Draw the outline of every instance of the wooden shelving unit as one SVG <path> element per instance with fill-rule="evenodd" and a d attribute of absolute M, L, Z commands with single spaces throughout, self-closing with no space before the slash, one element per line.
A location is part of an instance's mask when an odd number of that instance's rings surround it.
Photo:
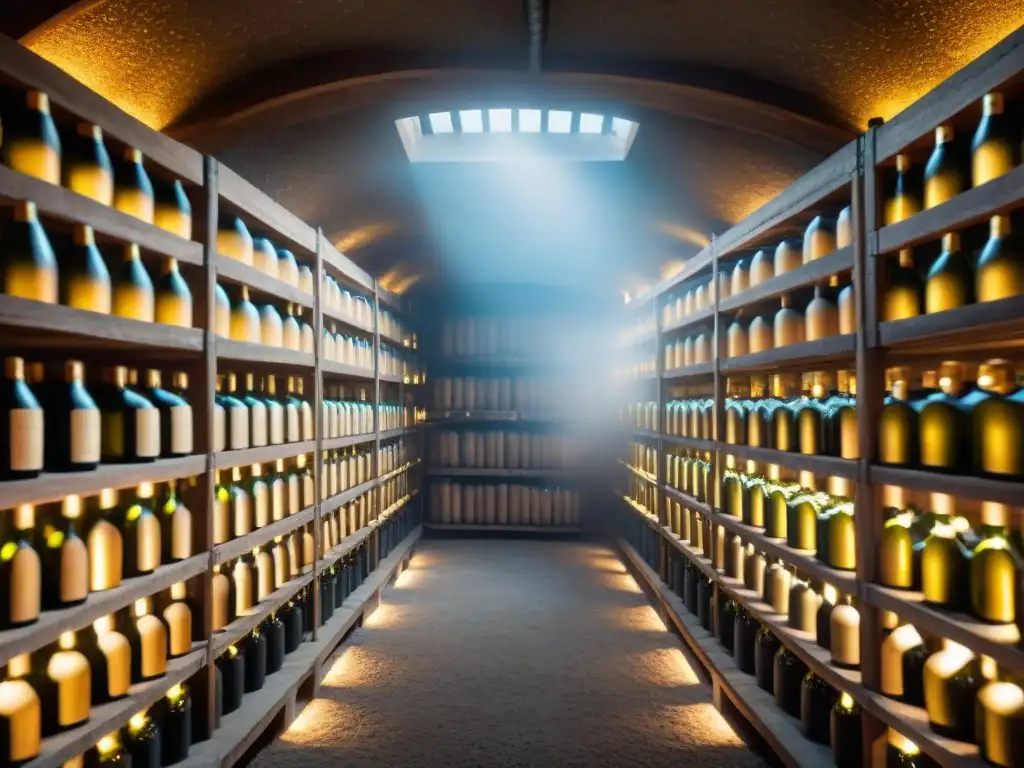
<path fill-rule="evenodd" d="M 885 392 L 884 371 L 896 365 L 932 365 L 943 360 L 1019 359 L 1024 332 L 1024 295 L 891 322 L 880 322 L 887 264 L 901 248 L 936 244 L 944 233 L 981 225 L 994 214 L 1024 210 L 1024 165 L 894 225 L 882 226 L 883 179 L 901 150 L 925 158 L 934 128 L 949 121 L 967 136 L 979 120 L 981 96 L 992 90 L 1018 94 L 1024 81 L 1024 30 L 1019 30 L 887 124 L 875 127 L 819 165 L 767 205 L 721 235 L 688 262 L 680 274 L 629 302 L 627 328 L 640 328 L 648 315 L 656 317 L 657 386 L 642 397 L 657 406 L 659 430 L 623 425 L 623 437 L 655 444 L 659 460 L 657 483 L 661 491 L 644 508 L 632 499 L 623 516 L 637 515 L 653 528 L 662 550 L 642 556 L 623 540 L 627 560 L 717 682 L 727 677 L 728 654 L 713 660 L 706 649 L 710 636 L 688 612 L 672 609 L 679 600 L 664 583 L 668 559 L 680 555 L 714 583 L 713 607 L 721 594 L 735 601 L 766 626 L 815 673 L 854 699 L 861 709 L 865 765 L 884 767 L 887 729 L 900 732 L 943 768 L 986 765 L 978 746 L 941 737 L 930 729 L 926 712 L 881 695 L 882 612 L 892 612 L 930 637 L 947 638 L 995 661 L 1002 671 L 1018 675 L 1024 668 L 1019 626 L 990 624 L 925 603 L 921 593 L 888 589 L 876 583 L 875 553 L 884 521 L 881 486 L 897 486 L 919 494 L 944 493 L 971 504 L 996 502 L 1013 507 L 1013 529 L 1019 528 L 1024 496 L 1019 483 L 885 466 L 876 459 L 877 422 Z M 725 443 L 726 378 L 778 372 L 799 373 L 840 368 L 855 371 L 857 382 L 857 427 L 862 456 L 856 461 Z M 729 456 L 737 468 L 748 462 L 850 481 L 855 501 L 856 572 L 833 569 L 815 557 L 721 512 L 722 481 Z M 859 670 L 836 667 L 814 638 L 791 627 L 759 597 L 670 529 L 668 506 L 676 504 L 701 516 L 716 543 L 720 531 L 794 567 L 801 577 L 854 598 L 861 614 Z M 736 357 L 727 357 L 726 330 L 738 310 L 769 316 L 779 309 L 778 298 L 850 273 L 856 288 L 857 331 Z M 800 234 L 815 215 L 833 213 L 848 205 L 853 243 L 733 296 L 707 289 L 710 305 L 680 318 L 662 311 L 685 290 L 724 282 L 737 260 Z M 763 693 L 743 674 L 728 695 L 788 765 L 812 764 L 817 747 L 792 730 L 783 738 L 776 713 L 758 705 Z M 701 392 L 681 397 L 710 397 L 714 404 L 712 436 L 690 437 L 665 434 L 665 403 L 683 392 Z M 666 485 L 664 459 L 670 448 L 701 452 L 711 460 L 706 503 Z M 712 362 L 665 370 L 664 343 L 702 332 L 711 335 Z"/>
<path fill-rule="evenodd" d="M 165 676 L 133 686 L 125 699 L 92 708 L 90 719 L 81 726 L 46 739 L 31 768 L 57 768 L 93 747 L 102 737 L 123 727 L 132 716 L 157 702 L 176 683 L 189 681 L 197 723 L 214 728 L 214 662 L 221 652 L 253 631 L 264 619 L 309 586 L 314 616 L 313 631 L 262 691 L 244 696 L 242 711 L 227 716 L 210 738 L 194 745 L 185 765 L 231 766 L 274 720 L 301 681 L 319 680 L 337 643 L 377 604 L 382 588 L 407 561 L 419 533 L 420 499 L 413 481 L 401 501 L 384 510 L 383 484 L 402 473 L 417 471 L 420 451 L 411 451 L 412 461 L 387 474 L 380 467 L 381 442 L 401 438 L 418 444 L 420 430 L 414 425 L 384 430 L 379 408 L 372 433 L 326 439 L 323 418 L 324 380 L 360 383 L 375 406 L 382 403 L 382 384 L 392 388 L 389 402 L 407 403 L 401 376 L 381 373 L 381 307 L 403 312 L 403 328 L 414 328 L 415 318 L 401 298 L 385 291 L 371 276 L 335 249 L 316 228 L 302 221 L 230 169 L 146 127 L 13 40 L 0 36 L 0 71 L 11 84 L 47 92 L 58 123 L 86 120 L 102 127 L 112 155 L 123 144 L 141 149 L 150 175 L 181 181 L 193 207 L 193 240 L 185 239 L 70 191 L 0 166 L 0 208 L 24 199 L 35 202 L 45 229 L 66 232 L 75 222 L 91 225 L 102 243 L 140 245 L 144 261 L 168 256 L 177 259 L 194 298 L 194 328 L 169 327 L 0 295 L 0 323 L 8 353 L 55 361 L 83 357 L 91 367 L 93 360 L 184 371 L 189 377 L 188 399 L 193 410 L 194 455 L 135 464 L 103 464 L 93 472 L 45 473 L 34 479 L 0 483 L 0 516 L 21 504 L 49 504 L 70 495 L 93 496 L 103 490 L 190 479 L 188 497 L 194 534 L 192 556 L 177 562 L 166 562 L 149 575 L 125 580 L 116 588 L 90 594 L 83 604 L 57 611 L 44 611 L 36 623 L 0 633 L 0 666 L 18 654 L 39 651 L 65 632 L 83 630 L 95 620 L 186 581 L 195 629 L 192 651 L 169 661 Z M 362 445 L 372 447 L 371 480 L 230 541 L 213 546 L 214 471 L 306 457 L 314 482 L 314 499 L 322 499 L 321 452 Z M 368 493 L 368 523 L 323 557 L 304 564 L 301 572 L 219 632 L 211 631 L 212 570 L 301 528 L 313 537 L 317 554 L 325 516 Z M 235 451 L 212 452 L 215 378 L 225 372 L 303 376 L 314 418 L 314 439 Z M 315 352 L 305 353 L 220 338 L 214 334 L 213 284 L 248 286 L 260 300 L 295 303 L 314 331 Z M 224 210 L 240 216 L 252 231 L 291 251 L 314 275 L 314 293 L 307 293 L 217 252 L 217 221 Z M 371 574 L 327 623 L 321 625 L 318 587 L 324 571 L 357 547 L 364 552 Z M 354 329 L 372 343 L 373 367 L 363 370 L 321 359 L 320 344 L 325 321 Z M 369 325 L 323 309 L 319 290 L 325 271 L 364 297 L 372 309 Z M 383 538 L 385 531 L 392 552 L 385 558 Z M 401 349 L 403 340 L 383 339 Z M 397 546 L 396 534 L 409 533 Z"/>

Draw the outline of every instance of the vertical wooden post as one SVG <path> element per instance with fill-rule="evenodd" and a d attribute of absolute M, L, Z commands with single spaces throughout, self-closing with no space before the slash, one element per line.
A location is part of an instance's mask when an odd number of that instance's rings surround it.
<path fill-rule="evenodd" d="M 711 242 L 712 284 L 714 303 L 712 351 L 713 379 L 713 431 L 714 449 L 710 454 L 712 465 L 710 475 L 711 480 L 707 502 L 709 507 L 717 513 L 721 497 L 722 469 L 724 463 L 723 452 L 719 447 L 724 433 L 725 399 L 725 379 L 721 370 L 721 360 L 724 356 L 724 342 L 720 309 L 721 297 L 719 287 L 719 274 L 720 264 L 717 256 L 715 239 L 713 234 Z M 719 584 L 717 580 L 713 582 L 712 601 L 713 632 L 717 635 L 719 631 Z M 713 562 L 719 527 L 712 516 L 710 527 L 710 556 Z"/>
<path fill-rule="evenodd" d="M 321 300 L 324 275 L 323 243 L 324 239 L 322 229 L 317 228 L 314 276 L 314 293 L 313 322 L 314 340 L 314 375 L 313 398 L 315 434 L 315 447 L 312 459 L 315 495 L 314 502 L 313 530 L 315 559 L 313 565 L 313 581 L 314 619 L 312 636 L 314 643 L 318 638 L 321 612 L 319 583 L 320 561 L 323 555 L 322 528 L 321 518 L 324 480 L 322 471 L 321 456 L 324 430 L 323 419 L 323 379 L 321 359 L 323 332 L 323 316 Z"/>

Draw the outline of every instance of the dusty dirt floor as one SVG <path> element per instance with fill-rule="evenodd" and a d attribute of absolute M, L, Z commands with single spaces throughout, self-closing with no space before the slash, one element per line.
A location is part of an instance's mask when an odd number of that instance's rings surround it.
<path fill-rule="evenodd" d="M 346 643 L 324 680 L 319 696 L 302 711 L 290 729 L 254 759 L 253 768 L 442 768 L 524 768 L 528 767 L 647 768 L 764 766 L 711 704 L 711 688 L 699 681 L 682 652 L 679 638 L 669 633 L 612 550 L 593 543 L 503 539 L 457 539 L 420 541 L 410 567 L 385 594 L 383 604 Z"/>

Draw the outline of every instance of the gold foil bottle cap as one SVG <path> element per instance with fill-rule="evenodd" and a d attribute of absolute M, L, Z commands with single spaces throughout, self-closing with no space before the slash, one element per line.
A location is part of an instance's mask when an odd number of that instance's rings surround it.
<path fill-rule="evenodd" d="M 43 363 L 38 361 L 36 362 L 31 362 L 26 364 L 25 369 L 25 379 L 31 384 L 42 383 L 45 379 L 45 367 Z"/>
<path fill-rule="evenodd" d="M 954 131 L 952 125 L 940 125 L 935 130 L 935 140 L 937 145 L 951 142 L 954 137 Z"/>
<path fill-rule="evenodd" d="M 91 246 L 95 244 L 95 239 L 94 232 L 91 226 L 84 224 L 75 224 L 73 231 L 73 237 L 75 245 L 84 246 Z"/>
<path fill-rule="evenodd" d="M 150 612 L 149 597 L 143 597 L 135 601 L 133 607 L 133 613 L 136 618 L 145 616 Z"/>
<path fill-rule="evenodd" d="M 959 389 L 963 379 L 963 367 L 959 362 L 951 361 L 947 361 L 940 364 L 938 371 L 939 378 L 938 382 L 941 389 L 948 394 L 955 394 Z"/>
<path fill-rule="evenodd" d="M 993 239 L 1003 238 L 1011 234 L 1011 217 L 1007 215 L 996 214 L 990 220 L 990 238 Z"/>
<path fill-rule="evenodd" d="M 48 94 L 42 91 L 34 90 L 30 90 L 26 92 L 26 103 L 29 108 L 47 114 L 50 112 L 50 107 Z"/>
<path fill-rule="evenodd" d="M 164 262 L 163 271 L 164 269 L 164 274 L 171 274 L 179 272 L 178 266 L 178 262 L 176 258 L 172 257 L 167 257 Z"/>
<path fill-rule="evenodd" d="M 172 584 L 170 591 L 171 598 L 175 600 L 184 600 L 187 596 L 187 587 L 186 582 L 183 581 Z"/>
<path fill-rule="evenodd" d="M 134 243 L 124 245 L 123 256 L 126 261 L 140 261 L 140 250 L 138 245 Z"/>
<path fill-rule="evenodd" d="M 908 171 L 911 167 L 911 160 L 908 155 L 900 153 L 896 155 L 896 170 L 901 173 Z"/>
<path fill-rule="evenodd" d="M 899 262 L 900 266 L 905 268 L 912 267 L 914 262 L 913 259 L 913 253 L 911 249 L 901 249 L 899 252 Z"/>
<path fill-rule="evenodd" d="M 123 158 L 127 161 L 133 163 L 142 163 L 142 154 L 141 150 L 131 147 L 125 147 L 123 153 Z"/>
<path fill-rule="evenodd" d="M 160 388 L 162 385 L 162 378 L 160 370 L 151 369 L 146 370 L 146 377 L 147 387 L 152 388 Z"/>
<path fill-rule="evenodd" d="M 791 299 L 789 294 L 783 294 L 780 299 L 781 308 L 785 309 L 791 307 Z"/>
<path fill-rule="evenodd" d="M 249 302 L 249 291 L 248 286 L 244 285 L 241 288 L 241 292 L 240 294 L 242 302 Z"/>
<path fill-rule="evenodd" d="M 118 501 L 118 491 L 115 489 L 108 488 L 100 491 L 99 498 L 99 505 L 101 509 L 106 510 L 111 509 L 117 505 Z"/>
<path fill-rule="evenodd" d="M 176 389 L 187 390 L 189 383 L 188 374 L 184 372 L 174 372 L 172 376 L 172 384 Z M 219 385 L 219 377 L 218 378 L 218 387 Z"/>
<path fill-rule="evenodd" d="M 61 513 L 62 517 L 69 519 L 78 519 L 81 515 L 81 497 L 76 494 L 72 494 L 65 497 L 62 501 L 62 509 Z"/>
<path fill-rule="evenodd" d="M 104 374 L 105 380 L 120 388 L 124 388 L 128 382 L 128 369 L 124 366 L 116 366 L 105 369 Z"/>
<path fill-rule="evenodd" d="M 991 92 L 984 95 L 982 103 L 984 115 L 995 115 L 1002 114 L 1004 110 L 1004 98 L 1002 94 L 998 92 Z"/>
<path fill-rule="evenodd" d="M 261 467 L 259 463 L 251 465 L 251 473 L 253 477 L 261 477 Z"/>
<path fill-rule="evenodd" d="M 24 676 L 29 673 L 31 668 L 30 659 L 30 654 L 24 653 L 13 657 L 7 662 L 7 679 L 16 679 Z"/>
<path fill-rule="evenodd" d="M 68 631 L 61 634 L 58 639 L 58 645 L 61 650 L 71 650 L 75 648 L 76 642 L 75 631 Z"/>
<path fill-rule="evenodd" d="M 237 387 L 237 377 L 235 373 L 227 373 L 227 381 L 228 391 L 232 393 L 236 391 Z"/>
<path fill-rule="evenodd" d="M 265 380 L 265 390 L 268 394 L 272 396 L 276 395 L 276 379 L 274 375 L 268 375 Z"/>
<path fill-rule="evenodd" d="M 37 221 L 37 212 L 36 203 L 29 201 L 17 201 L 14 207 L 14 221 L 25 223 Z"/>
<path fill-rule="evenodd" d="M 23 380 L 25 375 L 25 364 L 23 358 L 19 357 L 7 357 L 5 360 L 5 373 L 7 378 L 13 380 Z"/>
<path fill-rule="evenodd" d="M 99 125 L 87 122 L 81 121 L 77 123 L 76 130 L 77 135 L 91 139 L 97 142 L 102 142 L 103 138 L 103 132 Z"/>
<path fill-rule="evenodd" d="M 14 526 L 16 530 L 28 530 L 33 528 L 35 524 L 35 513 L 33 504 L 19 504 L 13 511 L 13 516 Z"/>
<path fill-rule="evenodd" d="M 239 482 L 241 479 L 241 468 L 236 466 L 232 468 L 231 472 L 232 478 L 232 482 Z"/>
<path fill-rule="evenodd" d="M 983 389 L 1007 395 L 1015 389 L 1015 371 L 1013 365 L 1009 361 L 999 359 L 983 362 L 978 368 L 977 385 Z"/>
<path fill-rule="evenodd" d="M 142 499 L 153 499 L 155 492 L 154 484 L 148 481 L 139 484 L 137 488 L 137 495 Z"/>
<path fill-rule="evenodd" d="M 961 245 L 960 235 L 954 231 L 943 235 L 942 240 L 942 249 L 944 252 L 951 253 L 959 252 Z"/>
<path fill-rule="evenodd" d="M 248 372 L 245 376 L 245 386 L 247 392 L 252 392 L 254 389 L 254 374 Z"/>

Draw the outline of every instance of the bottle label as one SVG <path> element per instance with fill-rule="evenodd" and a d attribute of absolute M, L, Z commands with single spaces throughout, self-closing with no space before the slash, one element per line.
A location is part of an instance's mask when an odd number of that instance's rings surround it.
<path fill-rule="evenodd" d="M 191 612 L 187 604 L 183 602 L 174 602 L 163 611 L 163 616 L 169 628 L 169 653 L 173 658 L 185 654 L 191 649 L 192 639 L 192 621 Z"/>
<path fill-rule="evenodd" d="M 4 147 L 7 165 L 17 171 L 51 183 L 57 185 L 61 183 L 60 153 L 58 148 L 38 139 L 32 138 L 17 139 L 12 137 Z"/>
<path fill-rule="evenodd" d="M 253 485 L 253 497 L 255 516 L 255 528 L 262 528 L 271 522 L 270 495 L 266 483 L 261 482 Z"/>
<path fill-rule="evenodd" d="M 135 411 L 135 428 L 136 454 L 140 457 L 150 458 L 159 456 L 160 450 L 160 428 L 159 413 L 156 408 L 145 408 Z"/>
<path fill-rule="evenodd" d="M 70 278 L 67 283 L 67 305 L 74 308 L 105 314 L 110 314 L 112 309 L 112 290 L 108 279 L 104 280 L 96 276 L 86 276 L 78 275 Z"/>
<path fill-rule="evenodd" d="M 274 482 L 272 486 L 271 516 L 274 521 L 283 519 L 288 512 L 286 509 L 286 488 L 284 480 L 279 479 Z"/>
<path fill-rule="evenodd" d="M 243 563 L 234 569 L 234 581 L 236 601 L 235 611 L 236 615 L 243 615 L 253 606 L 252 569 L 246 564 Z"/>
<path fill-rule="evenodd" d="M 972 164 L 973 186 L 978 186 L 1007 173 L 1013 169 L 1013 147 L 1010 141 L 999 139 L 991 139 L 983 144 L 973 153 Z"/>
<path fill-rule="evenodd" d="M 215 498 L 213 506 L 213 544 L 221 544 L 227 542 L 230 538 L 230 530 L 231 532 L 229 507 L 228 503 Z"/>
<path fill-rule="evenodd" d="M 252 531 L 252 513 L 250 497 L 247 493 L 242 492 L 235 495 L 234 504 L 234 537 L 244 536 Z"/>
<path fill-rule="evenodd" d="M 192 408 L 188 405 L 171 407 L 171 453 L 177 455 L 184 455 L 191 454 L 193 449 L 193 431 Z"/>
<path fill-rule="evenodd" d="M 250 446 L 249 415 L 248 410 L 245 406 L 236 406 L 231 408 L 230 417 L 230 450 L 248 449 Z"/>
<path fill-rule="evenodd" d="M 128 693 L 131 683 L 131 649 L 129 641 L 120 633 L 115 631 L 109 631 L 98 636 L 97 644 L 107 661 L 107 694 L 112 697 L 119 697 Z"/>
<path fill-rule="evenodd" d="M 153 196 L 138 188 L 121 188 L 114 191 L 114 206 L 117 210 L 151 224 L 154 220 L 154 201 Z"/>
<path fill-rule="evenodd" d="M 157 569 L 161 563 L 161 531 L 159 521 L 153 514 L 144 514 L 139 518 L 136 534 L 136 560 L 139 572 L 148 573 Z"/>
<path fill-rule="evenodd" d="M 4 293 L 11 296 L 52 304 L 58 302 L 58 283 L 55 263 L 45 264 L 35 262 L 28 264 L 15 262 L 8 264 L 4 272 Z"/>
<path fill-rule="evenodd" d="M 96 592 L 113 588 L 121 583 L 123 562 L 122 537 L 120 531 L 112 524 L 105 520 L 100 520 L 93 527 L 89 533 L 87 540 L 90 568 L 90 591 Z"/>
<path fill-rule="evenodd" d="M 136 626 L 141 639 L 141 674 L 143 678 L 150 678 L 165 674 L 166 669 L 167 653 L 167 634 L 163 622 L 154 615 L 146 615 L 136 619 Z"/>
<path fill-rule="evenodd" d="M 215 574 L 212 581 L 212 599 L 213 607 L 211 624 L 214 631 L 219 631 L 229 623 L 229 611 L 230 585 L 227 577 L 223 574 Z"/>
<path fill-rule="evenodd" d="M 89 665 L 85 657 L 76 650 L 56 652 L 51 658 L 47 666 L 47 675 L 58 684 L 58 723 L 62 728 L 73 726 L 88 719 L 90 712 L 91 676 Z"/>
<path fill-rule="evenodd" d="M 179 503 L 172 517 L 170 554 L 172 559 L 176 561 L 187 559 L 192 553 L 192 521 L 191 512 Z"/>
<path fill-rule="evenodd" d="M 274 445 L 283 443 L 285 440 L 285 409 L 278 404 L 274 403 L 268 407 L 270 431 L 269 442 Z"/>
<path fill-rule="evenodd" d="M 290 404 L 285 408 L 286 442 L 297 442 L 301 439 L 301 432 L 299 414 L 298 408 L 294 404 Z"/>
<path fill-rule="evenodd" d="M 112 175 L 108 170 L 97 165 L 85 163 L 71 164 L 66 170 L 68 188 L 75 192 L 107 206 L 112 205 L 114 188 Z"/>
<path fill-rule="evenodd" d="M 261 447 L 267 445 L 268 439 L 268 427 L 267 410 L 265 406 L 261 404 L 254 404 L 250 406 L 250 433 L 251 443 L 253 447 Z"/>
<path fill-rule="evenodd" d="M 26 547 L 17 549 L 10 564 L 11 581 L 4 588 L 10 590 L 10 613 L 6 619 L 13 623 L 25 623 L 38 619 L 41 607 L 41 562 L 34 549 Z"/>
<path fill-rule="evenodd" d="M 10 471 L 37 471 L 42 469 L 43 463 L 43 412 L 40 408 L 26 409 L 18 409 L 9 411 L 10 427 L 9 435 Z"/>
<path fill-rule="evenodd" d="M 84 600 L 88 594 L 88 551 L 84 542 L 77 537 L 65 537 L 60 552 L 60 600 L 65 604 Z"/>
<path fill-rule="evenodd" d="M 213 451 L 218 452 L 223 451 L 226 446 L 226 428 L 227 416 L 224 408 L 219 405 L 215 405 L 214 410 L 213 433 Z"/>

